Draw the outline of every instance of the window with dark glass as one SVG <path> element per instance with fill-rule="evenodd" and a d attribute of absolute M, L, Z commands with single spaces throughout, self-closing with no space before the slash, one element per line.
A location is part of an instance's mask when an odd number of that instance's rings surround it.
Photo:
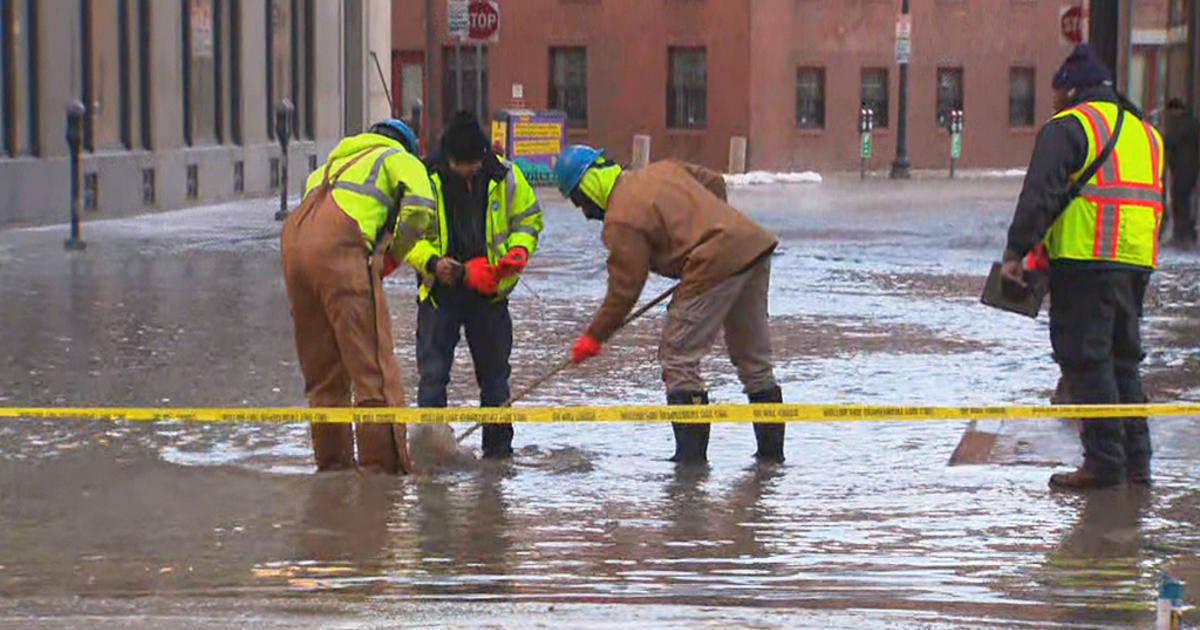
<path fill-rule="evenodd" d="M 667 97 L 667 122 L 669 128 L 680 129 L 701 129 L 706 127 L 706 50 L 702 47 L 671 47 L 669 51 L 669 59 Z"/>
<path fill-rule="evenodd" d="M 874 111 L 875 128 L 887 128 L 889 121 L 889 106 L 888 71 L 884 68 L 868 68 L 862 70 L 861 105 Z"/>
<path fill-rule="evenodd" d="M 797 127 L 803 129 L 823 129 L 825 125 L 825 73 L 824 68 L 802 67 L 797 70 L 796 87 L 796 109 L 795 114 Z"/>
<path fill-rule="evenodd" d="M 291 90 L 290 98 L 295 106 L 295 113 L 293 135 L 298 138 L 314 139 L 313 98 L 313 38 L 314 0 L 291 0 L 290 38 Z"/>
<path fill-rule="evenodd" d="M 86 150 L 118 150 L 130 147 L 128 116 L 129 107 L 128 70 L 128 54 L 131 37 L 128 16 L 128 4 L 126 0 L 81 0 L 78 4 L 79 16 L 79 83 L 76 91 L 86 108 L 83 143 Z"/>
<path fill-rule="evenodd" d="M 476 107 L 476 93 L 477 81 L 481 90 L 481 123 L 489 111 L 488 102 L 488 47 L 462 46 L 457 53 L 454 47 L 444 47 L 442 51 L 443 68 L 442 87 L 442 117 L 443 125 L 451 119 L 455 111 L 462 110 L 474 111 Z M 459 70 L 461 67 L 461 104 L 458 90 Z"/>
<path fill-rule="evenodd" d="M 213 144 L 219 141 L 218 123 L 219 119 L 218 51 L 221 44 L 221 25 L 219 19 L 220 7 L 215 5 L 222 0 L 183 0 L 183 89 L 183 110 L 185 142 L 190 145 Z"/>
<path fill-rule="evenodd" d="M 228 86 L 226 104 L 223 108 L 224 112 L 224 127 L 229 129 L 229 140 L 234 144 L 242 144 L 243 140 L 241 122 L 241 82 L 242 78 L 241 65 L 242 38 L 241 33 L 241 0 L 228 0 L 225 31 L 228 43 L 228 58 L 223 68 L 224 76 L 222 83 Z"/>
<path fill-rule="evenodd" d="M 936 111 L 937 127 L 942 128 L 948 127 L 949 115 L 950 111 L 963 109 L 963 68 L 938 68 L 937 73 L 937 107 Z"/>
<path fill-rule="evenodd" d="M 10 155 L 9 137 L 10 133 L 9 129 L 12 123 L 10 98 L 14 95 L 9 86 L 10 78 L 10 69 L 12 52 L 8 35 L 11 29 L 11 13 L 9 7 L 9 0 L 0 0 L 0 155 Z"/>
<path fill-rule="evenodd" d="M 1010 68 L 1009 103 L 1009 123 L 1011 127 L 1033 127 L 1035 120 L 1035 69 L 1026 67 Z"/>
<path fill-rule="evenodd" d="M 582 47 L 550 48 L 550 74 L 548 104 L 550 108 L 566 112 L 568 125 L 573 128 L 582 129 L 587 127 L 587 97 L 586 48 Z"/>
<path fill-rule="evenodd" d="M 144 149 L 150 149 L 152 145 L 150 78 L 151 48 L 151 29 L 150 12 L 151 0 L 138 0 L 136 26 L 138 49 L 138 60 L 137 64 L 138 80 L 137 92 L 138 96 L 138 147 Z"/>
<path fill-rule="evenodd" d="M 4 139 L 9 155 L 37 155 L 39 150 L 37 133 L 38 125 L 38 67 L 36 51 L 38 45 L 36 32 L 38 0 L 4 0 L 0 12 L 4 17 L 4 45 L 2 58 L 4 63 L 4 98 L 5 106 L 4 119 L 0 124 L 5 126 Z"/>

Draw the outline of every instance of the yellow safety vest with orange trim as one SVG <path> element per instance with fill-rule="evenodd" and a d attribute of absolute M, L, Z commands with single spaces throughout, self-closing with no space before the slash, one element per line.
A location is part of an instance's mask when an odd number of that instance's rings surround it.
<path fill-rule="evenodd" d="M 1053 224 L 1044 240 L 1050 260 L 1108 261 L 1149 268 L 1156 267 L 1158 254 L 1158 234 L 1163 212 L 1162 140 L 1155 127 L 1124 111 L 1124 121 L 1110 157 L 1106 160 Z M 1088 141 L 1087 159 L 1081 168 L 1071 175 L 1071 183 L 1075 182 L 1096 159 L 1110 138 L 1117 122 L 1118 108 L 1115 103 L 1092 100 L 1055 114 L 1054 119 L 1072 116 L 1081 123 Z"/>

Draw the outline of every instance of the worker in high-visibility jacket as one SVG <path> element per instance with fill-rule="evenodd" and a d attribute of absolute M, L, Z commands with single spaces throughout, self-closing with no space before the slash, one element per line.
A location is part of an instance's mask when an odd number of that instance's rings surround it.
<path fill-rule="evenodd" d="M 1144 355 L 1140 332 L 1145 291 L 1158 257 L 1158 230 L 1163 215 L 1163 144 L 1158 132 L 1113 89 L 1110 72 L 1085 43 L 1074 50 L 1053 78 L 1057 112 L 1039 132 L 1007 241 L 1003 270 L 1007 280 L 1022 284 L 1022 258 L 1041 241 L 1049 258 L 1050 288 L 1050 340 L 1072 404 L 1145 403 L 1139 367 Z M 1149 484 L 1151 447 L 1146 418 L 1085 420 L 1081 432 L 1085 461 L 1075 472 L 1054 474 L 1049 481 L 1053 487 L 1075 489 L 1109 486 L 1124 482 Z M 1116 140 L 1106 160 L 1103 150 L 1115 133 Z"/>
<path fill-rule="evenodd" d="M 429 166 L 437 205 L 436 216 L 425 236 L 408 254 L 407 261 L 419 272 L 419 298 L 417 331 L 418 403 L 420 407 L 445 407 L 453 360 L 460 333 L 465 330 L 483 407 L 502 406 L 510 397 L 509 379 L 513 329 L 507 301 L 538 244 L 543 225 L 542 210 L 530 186 L 518 166 L 494 154 L 475 115 L 460 111 L 442 135 L 439 155 L 430 157 Z M 482 449 L 484 458 L 504 458 L 512 455 L 512 424 L 485 424 L 482 431 Z"/>
<path fill-rule="evenodd" d="M 390 318 L 381 283 L 383 261 L 388 254 L 402 259 L 426 230 L 436 208 L 425 166 L 404 148 L 414 137 L 404 122 L 391 118 L 373 125 L 368 132 L 344 138 L 330 154 L 326 163 L 309 175 L 304 199 L 284 224 L 281 237 L 283 273 L 295 331 L 295 339 L 308 404 L 313 407 L 398 407 L 404 405 L 402 381 L 394 355 Z M 357 465 L 364 470 L 391 473 L 411 473 L 404 424 L 366 423 L 355 425 L 314 423 L 311 429 L 314 453 L 318 471 L 354 468 L 357 441 Z"/>

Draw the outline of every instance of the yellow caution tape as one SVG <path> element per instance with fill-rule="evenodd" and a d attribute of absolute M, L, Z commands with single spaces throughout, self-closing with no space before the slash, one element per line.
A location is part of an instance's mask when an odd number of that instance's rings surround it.
<path fill-rule="evenodd" d="M 456 422 L 487 423 L 660 422 L 704 423 L 781 422 L 913 421 L 1000 419 L 1152 417 L 1200 415 L 1200 403 L 1174 404 L 1021 406 L 910 406 L 876 405 L 764 404 L 719 404 L 704 406 L 590 406 L 566 407 L 474 408 L 183 408 L 25 407 L 0 407 L 0 418 L 31 419 L 77 419 L 111 421 L 163 421 L 261 423 L 411 423 L 440 424 Z"/>

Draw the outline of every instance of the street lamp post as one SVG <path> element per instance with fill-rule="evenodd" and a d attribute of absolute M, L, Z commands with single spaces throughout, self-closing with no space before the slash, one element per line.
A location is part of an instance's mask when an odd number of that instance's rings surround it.
<path fill-rule="evenodd" d="M 907 153 L 908 59 L 899 59 L 899 88 L 897 118 L 897 131 L 896 156 L 891 169 L 890 178 L 895 179 L 908 179 L 910 175 L 910 165 Z M 902 16 L 908 16 L 910 11 L 909 0 L 902 0 Z"/>

